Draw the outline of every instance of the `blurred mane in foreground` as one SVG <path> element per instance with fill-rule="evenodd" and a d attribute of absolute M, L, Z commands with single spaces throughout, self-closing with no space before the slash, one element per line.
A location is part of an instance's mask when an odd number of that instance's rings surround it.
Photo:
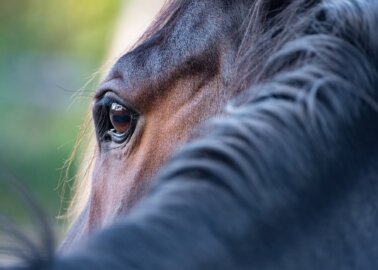
<path fill-rule="evenodd" d="M 84 242 L 73 237 L 68 241 L 77 241 L 74 248 L 56 256 L 51 248 L 42 249 L 16 268 L 31 269 L 376 269 L 378 265 L 378 235 L 376 231 L 378 223 L 378 40 L 378 2 L 374 0 L 306 1 L 267 1 L 205 1 L 200 3 L 221 3 L 225 9 L 249 4 L 248 15 L 241 23 L 242 37 L 237 43 L 237 52 L 233 70 L 219 72 L 208 60 L 219 60 L 218 56 L 207 55 L 206 62 L 186 62 L 185 70 L 203 83 L 221 74 L 220 78 L 230 78 L 226 84 L 228 102 L 225 110 L 213 113 L 219 115 L 200 127 L 159 171 L 147 192 L 138 189 L 144 197 L 125 213 L 118 211 L 118 217 L 105 225 L 96 223 L 94 230 Z M 185 16 L 184 5 L 191 5 L 195 1 L 177 1 L 182 6 L 173 8 L 173 15 L 162 23 L 167 26 L 174 16 Z M 97 215 L 105 218 L 116 213 L 97 209 Z M 125 79 L 119 68 L 124 68 L 130 72 L 126 62 L 115 69 L 116 74 Z M 101 176 L 108 181 L 115 181 L 100 169 Z M 148 73 L 157 81 L 161 78 L 149 69 Z M 158 85 L 170 85 L 171 81 L 162 80 Z M 144 54 L 140 52 L 138 60 L 146 59 Z M 125 57 L 133 63 L 135 55 Z M 153 31 L 159 31 L 165 27 L 161 25 Z M 158 40 L 163 48 L 164 40 Z M 108 162 L 100 157 L 100 163 Z"/>

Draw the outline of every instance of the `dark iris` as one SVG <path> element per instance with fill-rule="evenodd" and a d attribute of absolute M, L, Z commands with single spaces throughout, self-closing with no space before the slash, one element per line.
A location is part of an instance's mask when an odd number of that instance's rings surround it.
<path fill-rule="evenodd" d="M 126 133 L 130 129 L 132 122 L 132 113 L 127 109 L 123 106 L 115 102 L 111 104 L 111 107 L 109 112 L 109 116 L 110 120 L 115 132 L 122 134 Z"/>

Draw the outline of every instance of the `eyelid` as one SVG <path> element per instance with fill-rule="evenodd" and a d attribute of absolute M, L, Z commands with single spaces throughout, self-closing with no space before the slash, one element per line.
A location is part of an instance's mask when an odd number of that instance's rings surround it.
<path fill-rule="evenodd" d="M 96 97 L 95 106 L 98 104 L 99 105 L 107 106 L 111 106 L 112 103 L 117 103 L 120 105 L 121 105 L 130 111 L 133 115 L 135 117 L 140 115 L 140 113 L 131 103 L 126 101 L 122 99 L 116 94 L 110 90 L 105 92 L 104 92 L 102 96 Z"/>

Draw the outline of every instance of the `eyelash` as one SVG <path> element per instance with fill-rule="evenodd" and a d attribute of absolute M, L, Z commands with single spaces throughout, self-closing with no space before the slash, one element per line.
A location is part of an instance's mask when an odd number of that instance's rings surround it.
<path fill-rule="evenodd" d="M 119 144 L 123 143 L 128 141 L 132 135 L 135 129 L 139 115 L 136 111 L 125 105 L 116 98 L 110 97 L 105 95 L 101 98 L 94 104 L 93 113 L 93 117 L 95 125 L 96 133 L 99 143 L 112 142 Z M 111 110 L 117 109 L 117 108 L 126 113 L 130 122 L 129 126 L 126 131 L 122 133 L 118 133 L 115 127 L 113 126 L 111 116 Z M 122 119 L 122 115 L 115 115 L 116 119 Z M 124 114 L 123 118 L 124 120 L 126 116 Z M 117 112 L 116 110 L 113 112 Z"/>

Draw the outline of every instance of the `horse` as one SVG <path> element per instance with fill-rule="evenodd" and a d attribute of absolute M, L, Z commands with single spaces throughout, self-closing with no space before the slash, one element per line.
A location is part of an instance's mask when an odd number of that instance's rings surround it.
<path fill-rule="evenodd" d="M 71 244 L 91 232 L 111 224 L 117 217 L 128 212 L 136 202 L 148 192 L 153 177 L 174 151 L 196 135 L 198 126 L 212 116 L 220 114 L 228 101 L 242 91 L 251 79 L 246 77 L 242 86 L 237 74 L 241 55 L 254 43 L 263 42 L 253 40 L 259 30 L 252 21 L 260 16 L 253 12 L 262 12 L 273 18 L 276 11 L 289 5 L 288 9 L 295 9 L 295 4 L 260 1 L 181 1 L 168 1 L 159 17 L 132 50 L 120 58 L 95 93 L 93 112 L 98 144 L 90 187 L 91 191 L 84 208 L 66 238 L 63 249 L 68 249 Z M 279 36 L 265 41 L 267 48 L 257 53 L 254 62 L 258 67 L 275 47 L 270 45 L 279 40 Z M 110 108 L 113 104 L 123 111 L 122 115 L 124 123 L 115 123 L 111 121 L 115 111 Z M 124 125 L 124 130 L 117 131 L 115 124 Z"/>
<path fill-rule="evenodd" d="M 49 247 L 24 265 L 12 269 L 256 269 L 375 269 L 377 265 L 378 237 L 375 232 L 378 221 L 377 209 L 378 139 L 378 39 L 374 32 L 378 24 L 378 4 L 375 0 L 315 1 L 304 0 L 284 1 L 179 1 L 170 3 L 161 18 L 138 47 L 120 59 L 96 94 L 94 105 L 94 116 L 100 152 L 96 162 L 90 204 L 73 228 L 74 232 L 84 224 L 85 230 L 95 230 L 73 251 L 56 255 Z M 173 145 L 184 144 L 170 159 L 171 148 L 158 157 L 161 162 L 168 161 L 153 178 L 160 162 L 149 163 L 153 168 L 135 174 L 138 178 L 120 178 L 121 161 L 128 157 L 136 157 L 135 165 L 142 161 L 132 152 L 149 145 L 142 136 L 152 125 L 149 117 L 179 124 L 181 120 L 188 120 L 190 124 L 184 136 L 181 129 L 177 129 L 180 135 L 167 136 L 167 142 Z M 192 27 L 193 12 L 205 7 L 213 7 L 205 13 L 197 13 L 202 20 L 210 19 L 211 31 L 230 25 L 227 16 L 219 22 L 220 11 L 233 11 L 230 21 L 239 22 L 237 31 L 221 32 L 225 43 L 213 44 L 204 55 L 201 46 L 187 43 L 171 33 L 196 34 Z M 107 198 L 100 198 L 95 185 L 102 187 L 111 202 L 116 199 L 103 182 L 110 186 L 120 179 L 130 185 L 118 186 L 120 194 L 128 186 L 130 198 L 114 204 L 112 209 L 105 207 Z M 180 115 L 188 116 L 188 108 L 197 109 L 196 104 L 209 105 L 210 112 L 195 120 L 178 117 L 176 107 L 189 103 Z M 183 45 L 198 58 L 180 62 L 174 57 L 190 55 L 180 51 L 165 59 L 163 49 L 170 44 Z M 171 109 L 172 119 L 153 117 L 151 111 Z M 230 39 L 236 47 L 229 46 L 225 36 L 241 34 L 241 39 Z M 209 91 L 216 96 L 216 102 L 210 104 L 205 94 Z M 197 90 L 190 98 L 178 90 Z M 206 124 L 199 125 L 212 114 L 220 114 Z M 132 186 L 128 179 L 138 179 L 138 186 Z M 157 158 L 152 151 L 144 160 Z M 159 135 L 154 142 L 156 147 L 161 147 Z M 226 96 L 218 94 L 225 89 L 231 89 Z M 198 80 L 200 84 L 188 83 L 189 79 Z M 171 130 L 163 122 L 162 131 Z M 169 67 L 163 64 L 167 58 L 170 62 Z M 147 65 L 146 59 L 155 63 L 151 66 Z M 200 40 L 213 40 L 206 35 Z M 192 124 L 201 128 L 194 132 Z M 154 181 L 146 180 L 146 175 L 151 176 Z M 140 129 L 139 120 L 146 126 Z M 171 78 L 167 74 L 176 69 Z"/>
<path fill-rule="evenodd" d="M 274 15 L 279 10 L 285 8 L 288 13 L 296 8 L 294 3 L 274 1 L 182 1 L 169 1 L 160 13 L 159 17 L 132 50 L 119 59 L 95 94 L 93 113 L 98 143 L 96 159 L 92 175 L 89 198 L 63 244 L 63 249 L 68 249 L 71 244 L 93 231 L 107 226 L 120 216 L 128 212 L 136 202 L 148 192 L 153 177 L 174 151 L 189 140 L 197 136 L 197 127 L 212 116 L 220 114 L 227 102 L 242 91 L 257 75 L 256 67 L 250 67 L 250 78 L 241 79 L 238 73 L 242 74 L 241 68 L 242 55 L 253 46 L 261 48 L 256 50 L 254 62 L 258 67 L 264 61 L 278 43 L 282 42 L 278 24 L 272 21 L 280 19 Z M 110 108 L 113 104 L 124 112 L 125 129 L 118 133 L 110 119 L 116 112 Z M 276 25 L 268 28 L 272 37 L 257 38 L 261 29 L 257 29 L 255 20 L 267 20 L 266 24 Z"/>

